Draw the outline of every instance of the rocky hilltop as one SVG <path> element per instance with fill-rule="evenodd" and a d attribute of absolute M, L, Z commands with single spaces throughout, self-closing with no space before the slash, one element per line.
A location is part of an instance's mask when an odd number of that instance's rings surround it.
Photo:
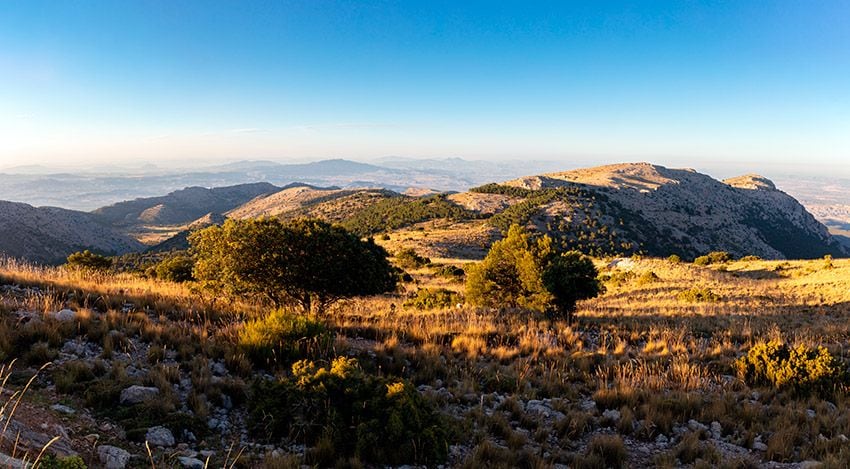
<path fill-rule="evenodd" d="M 754 255 L 771 259 L 820 257 L 826 254 L 839 256 L 847 254 L 839 242 L 794 198 L 776 188 L 770 180 L 758 175 L 750 175 L 719 181 L 690 169 L 672 169 L 646 163 L 612 165 L 522 178 L 508 182 L 508 186 L 540 191 L 559 188 L 585 189 L 596 199 L 595 208 L 578 210 L 564 205 L 561 199 L 542 204 L 532 222 L 539 226 L 550 226 L 557 220 L 562 231 L 579 230 L 589 211 L 609 232 L 621 235 L 625 243 L 633 243 L 646 253 L 654 255 L 678 254 L 691 257 L 713 250 L 724 250 L 739 256 Z"/>

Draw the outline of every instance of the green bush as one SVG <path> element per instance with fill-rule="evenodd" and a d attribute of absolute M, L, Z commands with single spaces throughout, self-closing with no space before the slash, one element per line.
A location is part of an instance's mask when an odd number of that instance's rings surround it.
<path fill-rule="evenodd" d="M 466 273 L 464 269 L 453 265 L 437 265 L 434 270 L 434 274 L 437 276 L 450 279 L 459 279 L 465 276 Z"/>
<path fill-rule="evenodd" d="M 251 361 L 258 365 L 266 365 L 274 363 L 287 364 L 310 353 L 315 349 L 321 350 L 327 347 L 334 339 L 321 322 L 303 315 L 294 314 L 283 309 L 277 309 L 265 317 L 246 322 L 239 332 L 238 341 L 239 345 Z"/>
<path fill-rule="evenodd" d="M 678 255 L 674 254 L 672 255 L 671 255 L 667 258 L 668 262 L 672 263 L 677 264 L 681 262 L 681 257 Z"/>
<path fill-rule="evenodd" d="M 680 301 L 695 303 L 700 302 L 720 302 L 721 296 L 708 288 L 700 287 L 695 287 L 690 289 L 679 292 L 676 298 Z"/>
<path fill-rule="evenodd" d="M 733 260 L 731 255 L 727 252 L 723 251 L 713 251 L 706 255 L 697 257 L 694 261 L 694 264 L 698 265 L 703 266 L 714 264 L 720 264 L 728 262 Z"/>
<path fill-rule="evenodd" d="M 511 225 L 505 238 L 494 243 L 483 261 L 470 267 L 466 280 L 466 297 L 473 304 L 494 308 L 522 308 L 535 311 L 557 312 L 569 320 L 578 301 L 596 296 L 605 289 L 598 280 L 598 272 L 590 259 L 576 251 L 560 252 L 554 248 L 552 237 L 544 235 L 535 237 L 518 225 Z"/>
<path fill-rule="evenodd" d="M 75 252 L 68 256 L 66 265 L 69 269 L 100 272 L 108 270 L 112 265 L 112 261 L 107 257 L 93 253 L 87 249 L 81 252 Z"/>
<path fill-rule="evenodd" d="M 634 272 L 630 271 L 617 269 L 615 271 L 599 275 L 598 280 L 612 287 L 619 287 L 634 280 L 637 276 Z"/>
<path fill-rule="evenodd" d="M 451 290 L 443 288 L 424 288 L 417 290 L 416 295 L 404 302 L 404 306 L 413 307 L 422 310 L 450 308 L 459 303 L 463 303 L 462 296 Z"/>
<path fill-rule="evenodd" d="M 397 271 L 387 260 L 387 252 L 371 239 L 365 241 L 341 227 L 315 219 L 297 219 L 283 222 L 275 217 L 243 220 L 228 220 L 221 226 L 212 226 L 193 233 L 189 238 L 195 260 L 194 275 L 202 288 L 211 292 L 253 296 L 279 307 L 285 304 L 296 304 L 306 313 L 322 314 L 333 303 L 343 298 L 384 293 L 395 290 L 398 278 Z"/>
<path fill-rule="evenodd" d="M 38 467 L 42 469 L 87 469 L 87 466 L 82 458 L 78 456 L 58 457 L 51 454 L 46 454 L 39 462 Z"/>
<path fill-rule="evenodd" d="M 741 258 L 740 257 L 740 261 L 750 262 L 754 261 L 758 261 L 762 259 L 758 256 L 752 255 L 748 255 Z"/>
<path fill-rule="evenodd" d="M 255 383 L 248 405 L 250 430 L 256 435 L 274 441 L 284 438 L 294 439 L 313 448 L 314 459 L 311 463 L 325 467 L 334 465 L 335 461 L 346 460 L 353 456 L 364 462 L 385 465 L 418 464 L 433 466 L 445 460 L 450 437 L 447 422 L 417 391 L 411 383 L 397 379 L 370 375 L 363 372 L 354 358 L 337 357 L 327 368 L 305 360 L 297 362 L 292 366 L 292 375 L 277 381 L 259 381 Z"/>
<path fill-rule="evenodd" d="M 747 354 L 736 361 L 735 366 L 741 378 L 751 385 L 771 385 L 779 389 L 788 388 L 805 392 L 817 390 L 826 391 L 845 381 L 846 374 L 840 361 L 831 355 L 827 349 L 821 346 L 814 348 L 802 344 L 790 346 L 777 340 L 755 344 Z"/>
<path fill-rule="evenodd" d="M 660 280 L 660 277 L 652 271 L 645 271 L 642 275 L 638 277 L 637 282 L 638 285 L 645 285 L 657 282 Z"/>
<path fill-rule="evenodd" d="M 155 274 L 158 279 L 176 282 L 186 282 L 194 279 L 193 274 L 194 263 L 190 256 L 183 255 L 177 255 L 165 259 L 158 263 L 155 268 Z"/>
<path fill-rule="evenodd" d="M 397 265 L 403 268 L 408 269 L 420 268 L 427 265 L 431 262 L 429 258 L 421 256 L 412 248 L 406 248 L 397 252 L 394 257 Z"/>

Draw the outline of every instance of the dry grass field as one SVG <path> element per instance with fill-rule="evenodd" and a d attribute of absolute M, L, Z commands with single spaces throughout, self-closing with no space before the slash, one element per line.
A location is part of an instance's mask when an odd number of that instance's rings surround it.
<path fill-rule="evenodd" d="M 777 339 L 789 345 L 824 346 L 836 358 L 848 364 L 850 260 L 776 261 L 746 260 L 703 267 L 664 260 L 635 258 L 609 268 L 609 261 L 596 261 L 608 289 L 601 297 L 581 302 L 573 325 L 523 311 L 478 309 L 458 303 L 423 311 L 409 301 L 421 289 L 463 291 L 463 277 L 443 275 L 438 264 L 408 270 L 413 276 L 398 294 L 340 302 L 321 321 L 333 340 L 328 344 L 292 339 L 296 351 L 322 364 L 338 356 L 353 357 L 367 374 L 404 378 L 448 419 L 452 437 L 444 465 L 451 467 L 804 467 L 846 467 L 850 462 L 850 414 L 847 410 L 846 380 L 835 380 L 829 389 L 809 390 L 750 382 L 737 372 L 735 362 L 755 345 Z M 62 454 L 78 454 L 93 467 L 99 467 L 99 448 L 106 443 L 131 453 L 130 467 L 181 467 L 183 457 L 205 461 L 209 467 L 296 467 L 302 463 L 321 465 L 317 450 L 291 441 L 259 441 L 247 430 L 253 380 L 289 374 L 280 355 L 263 365 L 251 360 L 247 349 L 264 323 L 256 321 L 268 312 L 258 304 L 228 301 L 196 292 L 193 287 L 123 275 L 95 277 L 7 262 L 0 266 L 3 360 L 16 360 L 8 389 L 20 389 L 43 363 L 52 363 L 33 382 L 16 418 L 22 424 L 50 421 L 30 432 L 50 436 L 58 425 Z M 143 414 L 128 413 L 112 401 L 130 385 L 157 387 L 161 398 Z M 177 444 L 146 450 L 143 430 L 155 425 L 171 428 Z M 73 413 L 42 412 L 57 403 L 77 410 Z M 55 313 L 65 307 L 75 312 L 72 319 L 60 320 Z M 8 455 L 16 448 L 8 436 L 2 446 Z M 336 465 L 358 466 L 365 463 L 349 459 Z M 438 260 L 442 264 L 466 265 L 466 261 Z"/>

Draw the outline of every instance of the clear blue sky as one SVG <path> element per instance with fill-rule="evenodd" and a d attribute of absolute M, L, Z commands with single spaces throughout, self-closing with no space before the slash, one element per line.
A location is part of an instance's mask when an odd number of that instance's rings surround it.
<path fill-rule="evenodd" d="M 367 158 L 394 155 L 425 157 L 579 159 L 602 163 L 635 159 L 694 166 L 710 161 L 831 165 L 850 160 L 850 3 L 843 1 L 703 1 L 577 2 L 377 1 L 64 1 L 8 0 L 0 2 L 0 164 L 113 160 L 274 159 L 340 157 Z"/>

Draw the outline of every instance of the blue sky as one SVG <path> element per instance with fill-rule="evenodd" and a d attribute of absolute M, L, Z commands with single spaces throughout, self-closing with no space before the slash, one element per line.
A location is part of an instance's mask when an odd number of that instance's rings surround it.
<path fill-rule="evenodd" d="M 365 159 L 390 155 L 484 159 L 558 159 L 596 163 L 638 160 L 693 167 L 725 163 L 849 168 L 850 152 L 850 2 L 824 1 L 461 2 L 233 1 L 8 1 L 0 2 L 0 165 L 89 161 L 210 161 L 226 159 L 301 159 L 335 157 Z"/>

